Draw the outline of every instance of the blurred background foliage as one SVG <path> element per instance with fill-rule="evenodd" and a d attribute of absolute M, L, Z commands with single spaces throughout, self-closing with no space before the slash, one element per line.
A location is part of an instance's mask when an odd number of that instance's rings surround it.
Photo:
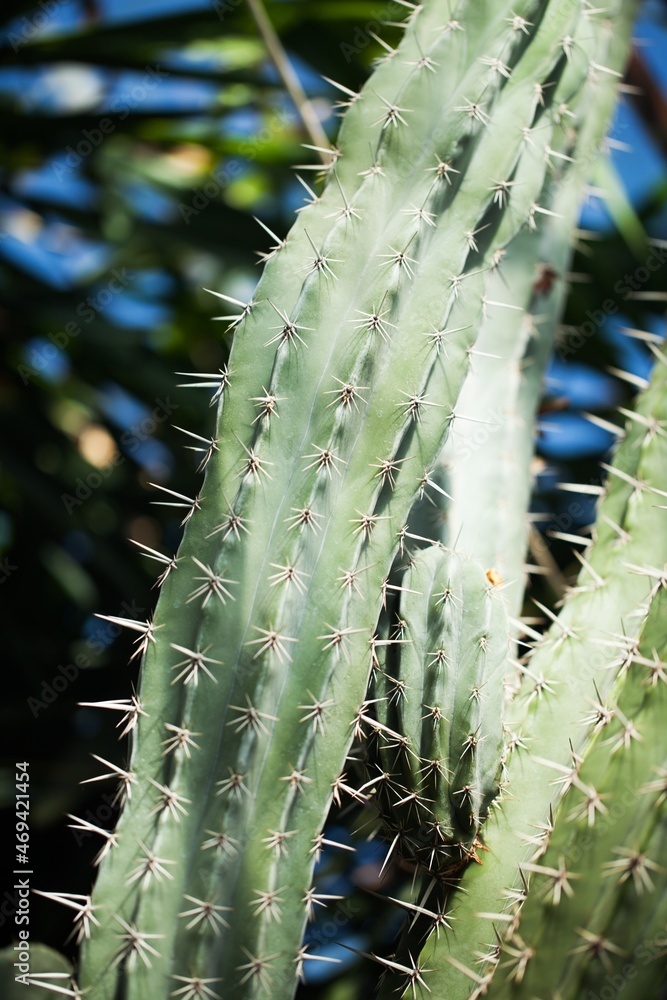
<path fill-rule="evenodd" d="M 98 769 L 90 753 L 121 761 L 114 722 L 78 702 L 128 697 L 136 672 L 130 636 L 94 613 L 146 618 L 155 602 L 152 586 L 159 567 L 127 539 L 169 554 L 178 546 L 181 511 L 151 502 L 175 500 L 150 487 L 153 482 L 191 498 L 199 488 L 197 441 L 177 428 L 210 437 L 213 425 L 210 389 L 175 386 L 205 380 L 175 376 L 175 372 L 218 373 L 227 360 L 233 329 L 215 317 L 236 311 L 205 288 L 246 302 L 258 278 L 262 254 L 283 237 L 307 194 L 297 176 L 316 187 L 318 155 L 273 63 L 246 0 L 4 0 L 0 32 L 0 593 L 4 690 L 0 712 L 3 745 L 0 806 L 12 806 L 14 760 L 29 760 L 33 785 L 31 854 L 36 882 L 44 889 L 88 892 L 96 843 L 67 829 L 66 812 L 112 824 L 111 795 L 99 785 L 78 785 Z M 563 479 L 595 484 L 614 435 L 583 417 L 584 411 L 618 423 L 613 407 L 627 402 L 650 368 L 650 352 L 624 329 L 664 334 L 665 262 L 649 272 L 648 256 L 667 262 L 667 61 L 667 4 L 654 0 L 641 5 L 636 47 L 605 159 L 595 170 L 582 217 L 561 340 L 550 370 L 538 443 L 535 511 L 541 572 L 531 585 L 552 603 L 572 566 L 569 549 L 549 532 L 584 533 L 592 518 L 592 496 L 559 493 L 554 486 Z M 375 35 L 395 44 L 406 6 L 399 0 L 266 0 L 267 11 L 326 134 L 335 141 L 339 92 L 325 77 L 356 91 L 383 50 Z M 358 892 L 319 938 L 326 944 L 339 934 L 353 947 L 378 946 L 387 928 L 378 924 L 371 896 Z M 326 893 L 375 886 L 381 849 L 371 841 L 356 859 L 325 858 L 321 874 Z M 59 908 L 33 898 L 32 935 L 70 954 L 69 925 Z M 320 966 L 329 1000 L 359 995 L 370 986 L 359 977 L 334 979 L 334 966 Z M 0 901 L 2 943 L 11 941 L 13 900 L 9 876 Z M 619 307 L 598 321 L 598 313 L 609 299 Z M 323 997 L 325 987 L 314 981 L 309 991 Z M 354 953 L 338 951 L 347 966 Z M 587 319 L 594 333 L 580 335 Z"/>

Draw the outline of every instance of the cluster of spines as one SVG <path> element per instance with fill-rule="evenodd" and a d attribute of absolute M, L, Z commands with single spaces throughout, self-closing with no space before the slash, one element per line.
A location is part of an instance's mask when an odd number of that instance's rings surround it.
<path fill-rule="evenodd" d="M 667 603 L 667 569 L 652 573 L 646 568 L 653 581 L 642 630 L 608 698 L 591 697 L 580 723 L 593 727 L 593 746 L 583 755 L 574 755 L 570 767 L 556 767 L 555 778 L 564 791 L 554 829 L 536 829 L 531 841 L 532 856 L 523 866 L 533 882 L 524 907 L 516 940 L 499 957 L 501 970 L 491 995 L 531 996 L 538 989 L 558 994 L 565 1000 L 599 992 L 630 966 L 637 995 L 650 996 L 658 976 L 647 944 L 655 941 L 666 912 L 662 900 L 666 883 L 667 837 L 665 833 L 667 756 L 661 737 L 664 725 L 667 685 L 667 643 L 664 626 Z M 510 961 L 511 948 L 525 956 L 520 965 Z"/>
<path fill-rule="evenodd" d="M 533 2 L 524 15 L 488 7 L 488 18 L 465 5 L 443 25 L 444 4 L 415 6 L 404 44 L 352 105 L 324 194 L 302 213 L 287 241 L 275 247 L 255 299 L 230 318 L 237 334 L 229 368 L 196 378 L 211 389 L 221 411 L 215 438 L 199 441 L 207 474 L 201 493 L 193 499 L 174 494 L 166 502 L 185 509 L 185 539 L 176 559 L 146 552 L 166 566 L 154 621 L 124 623 L 138 632 L 137 653 L 143 656 L 140 692 L 123 710 L 122 729 L 133 738 L 130 764 L 111 764 L 101 777 L 119 781 L 125 808 L 116 832 L 101 831 L 104 854 L 94 900 L 84 905 L 82 985 L 96 997 L 158 995 L 163 991 L 210 995 L 219 979 L 236 990 L 271 987 L 288 994 L 307 957 L 299 947 L 313 862 L 321 829 L 365 690 L 385 581 L 413 499 L 429 488 L 432 463 L 456 414 L 456 397 L 469 365 L 486 269 L 501 266 L 503 246 L 526 223 L 534 225 L 557 122 L 550 95 L 569 85 L 564 40 L 577 12 L 559 13 L 554 3 L 532 23 Z M 456 29 L 468 32 L 468 46 L 490 67 L 480 92 L 479 66 L 461 64 Z M 442 123 L 443 99 L 453 111 Z"/>
<path fill-rule="evenodd" d="M 570 879 L 571 869 L 557 859 L 545 867 L 539 859 L 548 849 L 553 836 L 557 845 L 566 834 L 573 799 L 577 818 L 588 828 L 603 824 L 607 804 L 598 787 L 579 778 L 588 753 L 614 713 L 614 691 L 639 657 L 648 662 L 653 654 L 638 653 L 648 605 L 663 584 L 667 554 L 667 534 L 664 528 L 664 506 L 656 501 L 666 490 L 667 453 L 662 428 L 666 418 L 667 359 L 658 350 L 650 386 L 640 397 L 609 470 L 609 480 L 599 508 L 594 541 L 586 551 L 578 581 L 565 596 L 562 611 L 522 665 L 523 683 L 507 712 L 512 751 L 507 763 L 508 795 L 485 828 L 489 847 L 482 875 L 471 869 L 467 874 L 457 906 L 457 933 L 448 942 L 449 956 L 443 964 L 437 960 L 438 942 L 434 938 L 426 947 L 427 961 L 439 968 L 428 985 L 447 986 L 456 997 L 483 989 L 491 996 L 523 978 L 537 950 L 526 943 L 530 936 L 530 919 L 526 917 L 526 932 L 522 931 L 526 900 L 531 898 L 533 880 L 551 886 L 550 905 L 578 891 L 577 879 Z M 627 713 L 614 739 L 617 753 L 626 750 L 637 758 L 634 720 Z M 478 973 L 472 955 L 491 955 Z M 468 984 L 461 981 L 461 968 L 469 972 Z M 642 783 L 650 783 L 652 775 L 645 772 Z M 585 925 L 583 935 L 597 933 Z M 619 850 L 633 848 L 616 841 Z M 659 677 L 660 651 L 654 676 Z M 602 758 L 608 760 L 612 749 L 606 749 Z M 503 969 L 496 988 L 496 970 Z"/>
<path fill-rule="evenodd" d="M 419 552 L 402 579 L 397 643 L 384 646 L 375 671 L 370 707 L 365 719 L 370 744 L 368 755 L 369 781 L 390 847 L 403 861 L 438 879 L 447 879 L 477 857 L 480 829 L 499 790 L 503 752 L 503 683 L 509 650 L 509 624 L 503 598 L 480 564 L 463 560 L 437 545 Z"/>
<path fill-rule="evenodd" d="M 588 11 L 589 24 L 597 23 L 597 38 L 588 30 L 573 43 L 575 48 L 594 46 L 586 87 L 558 110 L 571 126 L 551 153 L 563 167 L 562 176 L 549 182 L 540 202 L 548 224 L 541 238 L 531 225 L 508 246 L 503 256 L 505 274 L 498 270 L 489 272 L 484 302 L 489 305 L 474 352 L 475 360 L 459 404 L 469 415 L 491 423 L 481 429 L 472 421 L 461 426 L 458 443 L 451 435 L 433 477 L 444 486 L 440 525 L 420 526 L 422 533 L 434 535 L 491 565 L 499 565 L 507 579 L 510 606 L 517 609 L 521 597 L 524 553 L 527 535 L 525 513 L 530 481 L 529 460 L 535 407 L 539 396 L 541 370 L 557 324 L 558 304 L 562 302 L 572 230 L 576 225 L 577 204 L 588 167 L 601 141 L 601 129 L 610 109 L 622 63 L 631 11 L 619 8 L 613 11 Z M 487 928 L 471 913 L 464 929 L 449 935 L 444 964 L 441 950 L 426 949 L 420 966 L 437 966 L 426 979 L 430 987 L 456 991 L 457 996 L 482 995 L 490 982 L 499 945 L 495 939 L 486 946 Z M 486 898 L 455 897 L 455 909 L 463 898 L 482 909 L 497 910 L 498 897 L 521 902 L 524 897 L 522 882 L 515 887 L 498 884 L 498 872 L 483 873 L 475 867 L 471 871 L 476 890 L 481 876 L 488 890 Z M 403 976 L 414 992 L 419 961 L 406 958 L 420 951 L 420 935 L 408 934 L 397 956 L 403 955 Z M 507 724 L 509 750 L 525 751 L 532 745 L 518 725 Z M 558 689 L 540 672 L 527 697 L 536 700 Z M 607 109 L 595 118 L 589 113 L 591 101 Z M 516 625 L 536 639 L 538 635 L 523 621 Z M 508 691 L 515 690 L 514 672 L 508 679 Z M 498 915 L 498 925 L 504 929 L 507 915 Z M 536 825 L 548 829 L 549 815 Z M 511 468 L 519 453 L 522 468 Z M 497 389 L 501 383 L 508 391 L 499 396 Z M 539 274 L 530 264 L 541 260 Z M 442 925 L 433 917 L 433 925 L 438 933 Z M 496 400 L 495 412 L 484 410 Z M 525 313 L 518 309 L 523 293 Z M 422 921 L 421 933 L 428 929 L 428 921 Z M 526 356 L 521 358 L 522 344 L 526 344 Z M 501 284 L 505 279 L 513 292 Z"/>

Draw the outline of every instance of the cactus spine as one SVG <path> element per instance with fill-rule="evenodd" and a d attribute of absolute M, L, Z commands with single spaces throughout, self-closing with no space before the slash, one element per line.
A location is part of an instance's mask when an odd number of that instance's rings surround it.
<path fill-rule="evenodd" d="M 665 907 L 659 902 L 666 883 L 667 833 L 664 810 L 667 756 L 663 739 L 665 712 L 667 639 L 664 626 L 667 603 L 663 570 L 652 581 L 648 611 L 636 644 L 631 649 L 608 699 L 591 698 L 582 725 L 593 725 L 594 743 L 581 764 L 562 776 L 565 790 L 552 836 L 535 842 L 532 859 L 524 868 L 535 880 L 522 912 L 520 933 L 525 954 L 531 954 L 523 976 L 511 975 L 511 964 L 500 970 L 489 996 L 527 997 L 550 991 L 564 999 L 599 994 L 608 983 L 629 981 L 637 995 L 652 996 L 651 977 L 657 974 L 641 951 L 657 937 Z M 645 983 L 640 986 L 640 969 Z"/>
<path fill-rule="evenodd" d="M 509 625 L 504 600 L 478 563 L 464 560 L 433 545 L 418 554 L 403 578 L 400 608 L 400 640 L 397 646 L 385 646 L 386 660 L 377 670 L 373 693 L 377 722 L 367 720 L 375 744 L 370 782 L 377 787 L 376 799 L 388 836 L 400 857 L 442 880 L 461 870 L 475 856 L 480 828 L 498 791 L 503 751 L 502 710 L 509 646 Z"/>
<path fill-rule="evenodd" d="M 568 594 L 562 611 L 525 666 L 522 689 L 507 711 L 512 751 L 507 767 L 508 795 L 485 828 L 487 847 L 483 874 L 469 868 L 456 901 L 457 932 L 445 942 L 434 937 L 426 945 L 423 961 L 437 970 L 428 984 L 454 998 L 469 996 L 472 982 L 493 996 L 494 971 L 502 964 L 521 980 L 523 967 L 534 957 L 523 933 L 523 906 L 536 851 L 547 846 L 555 823 L 558 829 L 562 792 L 573 782 L 577 811 L 593 826 L 607 805 L 599 799 L 598 789 L 579 780 L 579 768 L 599 727 L 595 705 L 607 705 L 619 670 L 628 668 L 635 655 L 645 616 L 641 609 L 661 582 L 667 557 L 664 509 L 656 500 L 667 488 L 665 439 L 657 431 L 667 416 L 667 360 L 659 353 L 649 388 L 642 395 L 610 469 L 609 483 L 599 509 L 594 544 L 587 550 L 577 585 Z M 494 930 L 505 941 L 506 955 L 498 956 Z M 565 878 L 568 869 L 551 876 L 551 900 L 556 882 Z M 488 956 L 479 973 L 475 971 L 475 957 Z M 461 968 L 468 970 L 469 978 L 461 975 Z"/>
<path fill-rule="evenodd" d="M 230 322 L 237 329 L 228 369 L 211 378 L 219 408 L 201 493 L 187 507 L 185 534 L 177 558 L 168 562 L 154 619 L 140 629 L 141 685 L 127 719 L 132 751 L 126 768 L 109 768 L 126 801 L 116 832 L 108 834 L 93 899 L 86 903 L 79 985 L 92 1000 L 142 1000 L 177 995 L 291 996 L 308 956 L 301 945 L 307 913 L 318 900 L 310 883 L 324 823 L 358 719 L 367 712 L 367 682 L 377 654 L 376 629 L 394 556 L 409 542 L 408 517 L 415 501 L 433 490 L 435 465 L 447 435 L 465 423 L 458 396 L 475 363 L 475 338 L 513 258 L 524 259 L 524 231 L 539 228 L 551 182 L 568 174 L 585 118 L 571 117 L 590 91 L 589 38 L 599 39 L 599 13 L 586 3 L 527 0 L 513 2 L 429 0 L 411 10 L 403 41 L 349 105 L 323 193 L 304 208 L 286 240 L 272 249 L 256 295 Z M 396 726 L 417 729 L 426 760 L 446 749 L 453 782 L 429 789 L 447 823 L 447 851 L 469 858 L 496 787 L 500 738 L 500 687 L 507 649 L 506 612 L 499 594 L 488 593 L 483 567 L 434 549 L 417 556 L 406 583 L 406 613 L 416 632 L 405 654 L 388 650 L 379 684 L 406 677 L 431 685 L 422 657 L 434 641 L 466 643 L 470 633 L 462 621 L 435 615 L 427 573 L 449 567 L 482 617 L 489 615 L 490 647 L 462 653 L 462 684 L 448 689 L 451 731 L 427 732 L 416 715 L 422 700 L 378 707 Z M 527 348 L 509 352 L 520 333 L 508 322 L 500 358 L 515 366 Z M 530 426 L 541 361 L 520 407 Z M 621 46 L 592 75 L 622 64 Z M 470 903 L 470 944 L 475 947 L 477 904 Z M 494 853 L 476 872 L 496 878 Z M 454 793 L 475 786 L 464 812 Z M 412 771 L 400 774 L 409 790 L 423 781 Z M 480 686 L 495 694 L 486 702 L 469 697 Z M 481 753 L 463 750 L 470 737 L 481 740 Z M 547 641 L 563 657 L 573 643 Z M 506 563 L 513 577 L 524 553 Z M 475 780 L 465 781 L 462 771 L 475 766 Z M 412 858 L 425 864 L 421 846 Z"/>
<path fill-rule="evenodd" d="M 486 3 L 465 21 L 468 59 L 463 60 L 454 25 L 442 22 L 447 4 L 431 3 L 415 10 L 398 53 L 381 67 L 347 114 L 323 196 L 303 211 L 284 245 L 273 252 L 256 294 L 238 318 L 230 365 L 219 379 L 220 413 L 203 486 L 189 513 L 183 542 L 143 639 L 144 652 L 130 763 L 122 774 L 127 800 L 111 847 L 102 864 L 93 902 L 100 925 L 83 944 L 81 983 L 95 998 L 163 996 L 178 982 L 219 978 L 240 996 L 262 987 L 290 996 L 305 956 L 300 949 L 318 838 L 364 696 L 382 587 L 410 507 L 421 490 L 452 421 L 480 314 L 483 273 L 535 210 L 549 165 L 548 145 L 559 126 L 542 113 L 553 91 L 537 94 L 534 86 L 568 76 L 560 38 L 577 14 L 549 7 L 528 43 L 505 9 Z M 493 59 L 482 81 L 471 53 Z M 510 79 L 493 66 L 513 66 Z M 540 5 L 524 4 L 527 16 Z"/>

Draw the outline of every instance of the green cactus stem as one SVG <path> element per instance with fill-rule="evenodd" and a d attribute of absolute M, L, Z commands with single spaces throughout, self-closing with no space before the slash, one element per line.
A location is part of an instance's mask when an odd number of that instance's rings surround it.
<path fill-rule="evenodd" d="M 61 903 L 74 907 L 82 945 L 77 990 L 93 1000 L 292 996 L 309 955 L 302 945 L 305 922 L 320 899 L 311 884 L 324 824 L 356 728 L 367 709 L 367 680 L 377 652 L 377 629 L 394 557 L 409 546 L 409 511 L 434 488 L 433 469 L 447 435 L 466 420 L 457 398 L 475 360 L 473 351 L 492 271 L 501 282 L 514 276 L 505 252 L 522 229 L 539 228 L 549 183 L 563 180 L 585 118 L 571 118 L 570 107 L 609 64 L 589 61 L 602 20 L 588 3 L 533 0 L 428 0 L 411 8 L 402 44 L 382 62 L 362 92 L 351 99 L 322 192 L 305 205 L 287 238 L 270 249 L 256 294 L 227 320 L 236 332 L 228 368 L 192 376 L 219 403 L 215 433 L 204 449 L 205 482 L 192 501 L 162 487 L 162 502 L 185 508 L 185 533 L 176 558 L 165 557 L 156 615 L 145 624 L 115 619 L 138 632 L 139 690 L 123 708 L 123 732 L 131 737 L 127 762 L 102 762 L 102 778 L 118 784 L 123 807 L 116 831 L 105 831 L 93 899 L 59 893 Z M 420 756 L 446 755 L 453 784 L 433 780 L 429 788 L 461 860 L 470 856 L 497 785 L 501 673 L 508 647 L 503 601 L 484 584 L 484 565 L 448 564 L 486 646 L 463 647 L 466 629 L 455 604 L 439 638 L 457 642 L 460 676 L 444 693 L 451 718 L 430 733 L 419 719 Z M 413 644 L 398 661 L 389 653 L 387 675 L 432 684 L 423 658 L 438 629 L 429 619 L 429 567 L 444 572 L 440 550 L 417 556 L 407 579 L 417 581 Z M 639 576 L 629 588 L 611 582 L 587 619 L 624 621 L 625 608 L 641 591 Z M 568 731 L 534 694 L 525 696 L 523 728 L 543 727 L 547 741 Z M 571 655 L 573 596 L 564 613 L 564 638 L 546 640 L 528 669 L 548 655 L 556 672 Z M 532 761 L 513 778 L 528 817 L 548 807 L 548 793 L 528 796 L 536 767 Z M 629 485 L 620 478 L 604 502 L 614 524 L 629 521 L 618 495 Z M 401 707 L 400 726 L 416 727 L 422 697 Z M 599 531 L 605 573 L 617 537 Z M 478 869 L 496 878 L 497 847 Z M 400 779 L 413 789 L 417 776 L 406 771 Z M 581 655 L 591 664 L 591 644 L 584 641 Z M 571 698 L 585 688 L 583 668 Z"/>
<path fill-rule="evenodd" d="M 522 689 L 508 710 L 508 734 L 512 750 L 507 767 L 508 795 L 486 824 L 485 834 L 488 850 L 483 868 L 469 868 L 463 881 L 464 892 L 455 896 L 456 932 L 445 940 L 431 937 L 420 960 L 435 970 L 428 985 L 456 999 L 488 990 L 498 965 L 497 938 L 509 939 L 507 947 L 516 969 L 528 954 L 514 945 L 522 935 L 522 906 L 530 882 L 536 839 L 546 844 L 559 815 L 564 782 L 576 775 L 596 729 L 594 720 L 582 725 L 582 716 L 590 715 L 590 701 L 604 703 L 612 691 L 618 671 L 631 664 L 644 619 L 636 611 L 644 605 L 655 586 L 655 566 L 661 571 L 667 561 L 667 537 L 664 506 L 656 501 L 667 489 L 667 446 L 663 434 L 655 432 L 667 418 L 667 359 L 656 350 L 657 359 L 649 388 L 641 395 L 609 472 L 609 481 L 598 511 L 594 542 L 586 552 L 577 585 L 568 593 L 560 614 L 525 666 Z M 597 795 L 579 790 L 579 809 L 596 810 Z M 488 957 L 480 966 L 475 963 L 481 954 Z"/>
<path fill-rule="evenodd" d="M 146 1000 L 203 983 L 241 997 L 265 990 L 289 998 L 306 959 L 300 942 L 312 901 L 311 876 L 324 822 L 365 694 L 383 587 L 413 502 L 429 488 L 431 467 L 452 424 L 481 313 L 484 272 L 502 264 L 502 250 L 523 225 L 539 216 L 539 198 L 552 167 L 550 152 L 567 123 L 551 112 L 555 102 L 566 99 L 581 74 L 567 40 L 579 17 L 579 6 L 532 2 L 463 4 L 452 21 L 448 2 L 434 0 L 414 9 L 398 52 L 380 66 L 345 118 L 324 193 L 304 208 L 285 242 L 272 250 L 256 295 L 231 321 L 236 333 L 228 369 L 211 378 L 220 410 L 199 497 L 164 499 L 185 506 L 187 524 L 178 556 L 168 564 L 155 616 L 138 637 L 142 658 L 140 688 L 128 716 L 132 749 L 127 765 L 105 764 L 110 781 L 120 778 L 125 802 L 117 829 L 108 839 L 91 905 L 95 918 L 83 942 L 79 983 L 92 1000 Z M 474 248 L 467 234 L 480 232 Z"/>
<path fill-rule="evenodd" d="M 509 624 L 505 602 L 480 565 L 433 545 L 418 554 L 403 578 L 398 622 L 400 644 L 388 648 L 383 670 L 378 668 L 372 693 L 377 722 L 366 721 L 372 733 L 369 778 L 376 790 L 375 801 L 382 816 L 386 835 L 402 860 L 440 879 L 462 869 L 476 854 L 481 826 L 498 791 L 504 749 L 502 724 L 503 684 L 509 651 Z"/>
<path fill-rule="evenodd" d="M 627 980 L 636 996 L 657 996 L 662 979 L 659 963 L 642 960 L 642 951 L 661 928 L 656 923 L 654 933 L 649 929 L 667 887 L 667 751 L 663 741 L 667 702 L 667 634 L 665 629 L 667 597 L 665 569 L 648 574 L 652 585 L 649 608 L 635 649 L 631 650 L 609 699 L 590 699 L 583 725 L 594 724 L 595 738 L 581 765 L 563 778 L 564 795 L 553 831 L 548 837 L 536 833 L 532 860 L 522 867 L 532 875 L 531 891 L 522 909 L 520 931 L 505 947 L 489 996 L 526 998 L 538 995 L 557 995 L 565 1000 L 599 994 L 610 983 Z M 517 952 L 523 955 L 521 970 L 511 959 Z M 639 965 L 643 973 L 643 987 L 638 991 Z"/>

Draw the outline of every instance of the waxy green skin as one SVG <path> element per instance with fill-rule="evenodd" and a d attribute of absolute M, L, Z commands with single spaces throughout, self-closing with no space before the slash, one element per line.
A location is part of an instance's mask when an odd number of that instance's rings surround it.
<path fill-rule="evenodd" d="M 595 28 L 578 3 L 528 0 L 513 2 L 427 0 L 412 16 L 399 50 L 380 66 L 346 116 L 324 194 L 302 212 L 284 244 L 273 250 L 253 300 L 237 320 L 229 370 L 220 376 L 218 418 L 204 480 L 146 636 L 121 817 L 102 860 L 92 902 L 95 919 L 83 944 L 77 983 L 90 1000 L 155 1000 L 172 995 L 292 996 L 305 957 L 301 948 L 318 841 L 366 695 L 376 628 L 394 556 L 409 542 L 404 529 L 412 506 L 427 493 L 446 434 L 464 421 L 457 399 L 475 361 L 473 349 L 485 312 L 490 273 L 504 281 L 504 250 L 527 228 L 540 227 L 544 191 L 569 171 L 568 161 L 553 157 L 575 149 L 579 123 L 558 110 L 580 94 L 588 71 L 587 49 L 570 39 Z M 499 714 L 483 724 L 489 735 L 484 787 L 465 835 L 474 838 L 494 790 Z M 469 736 L 465 710 L 454 704 L 454 743 Z M 506 644 L 506 626 L 498 624 L 492 642 Z M 421 669 L 410 649 L 405 669 Z M 440 553 L 419 556 L 424 567 Z"/>
<path fill-rule="evenodd" d="M 473 361 L 456 408 L 471 419 L 460 421 L 439 455 L 434 474 L 451 498 L 441 502 L 440 523 L 433 537 L 497 570 L 503 581 L 511 615 L 520 615 L 526 578 L 525 561 L 529 524 L 526 514 L 532 489 L 537 410 L 543 394 L 543 375 L 554 345 L 568 287 L 567 278 L 584 185 L 598 156 L 617 92 L 617 74 L 622 71 L 630 33 L 631 4 L 619 3 L 604 9 L 610 20 L 581 18 L 575 31 L 567 86 L 563 86 L 553 104 L 565 101 L 559 112 L 569 128 L 559 130 L 550 143 L 553 172 L 547 177 L 538 202 L 547 212 L 536 226 L 525 227 L 506 247 L 502 268 L 486 274 L 484 316 L 474 348 Z"/>
<path fill-rule="evenodd" d="M 641 633 L 646 615 L 642 609 L 655 585 L 655 566 L 662 573 L 667 562 L 667 535 L 660 491 L 667 491 L 667 441 L 659 430 L 667 419 L 667 361 L 659 354 L 648 389 L 638 399 L 635 419 L 630 420 L 611 467 L 607 491 L 600 503 L 593 546 L 585 551 L 585 564 L 556 621 L 528 661 L 522 689 L 507 711 L 510 743 L 514 748 L 507 765 L 507 795 L 484 827 L 487 849 L 483 866 L 468 869 L 461 885 L 467 892 L 455 894 L 456 932 L 445 939 L 430 938 L 419 961 L 435 971 L 428 980 L 429 987 L 452 997 L 467 997 L 482 987 L 494 996 L 497 962 L 495 933 L 510 938 L 506 945 L 509 972 L 518 964 L 516 934 L 523 941 L 523 900 L 535 851 L 535 838 L 554 824 L 567 823 L 567 811 L 561 811 L 562 778 L 572 769 L 572 754 L 585 758 L 593 736 L 594 722 L 584 722 L 594 701 L 606 702 Z M 479 954 L 492 954 L 487 965 L 474 964 Z M 471 976 L 460 973 L 462 966 L 481 980 L 475 987 Z"/>
<path fill-rule="evenodd" d="M 478 559 L 488 568 L 493 568 L 504 585 L 504 594 L 511 616 L 520 616 L 526 577 L 525 564 L 529 530 L 527 511 L 534 479 L 533 459 L 538 405 L 543 393 L 543 375 L 553 347 L 565 293 L 565 277 L 571 251 L 572 227 L 582 186 L 578 177 L 569 178 L 569 170 L 556 198 L 548 189 L 539 201 L 559 216 L 546 218 L 537 230 L 526 228 L 509 243 L 502 268 L 488 274 L 485 286 L 486 313 L 475 346 L 472 365 L 456 408 L 471 419 L 461 420 L 439 456 L 434 475 L 451 499 L 441 501 L 439 539 L 462 553 Z M 554 274 L 552 288 L 541 290 L 540 276 Z M 577 154 L 568 143 L 566 155 Z"/>
<path fill-rule="evenodd" d="M 626 981 L 635 996 L 653 996 L 661 976 L 660 961 L 652 961 L 649 946 L 664 927 L 665 908 L 662 902 L 667 886 L 667 752 L 663 738 L 667 706 L 667 593 L 663 568 L 652 578 L 652 597 L 639 638 L 609 697 L 602 703 L 592 698 L 587 714 L 596 731 L 592 747 L 573 774 L 559 808 L 559 819 L 548 842 L 536 842 L 531 867 L 533 882 L 521 915 L 521 949 L 529 957 L 523 977 L 511 976 L 512 964 L 499 971 L 489 996 L 524 998 L 556 995 L 566 1000 L 598 994 L 609 983 Z M 563 882 L 561 892 L 554 892 L 556 880 Z M 667 450 L 663 441 L 662 460 L 667 460 Z"/>
<path fill-rule="evenodd" d="M 452 421 L 482 309 L 483 274 L 492 265 L 503 268 L 497 252 L 532 218 L 550 166 L 547 150 L 562 127 L 544 112 L 571 74 L 559 39 L 576 20 L 576 10 L 534 3 L 513 4 L 513 13 L 537 24 L 532 35 L 507 21 L 509 5 L 463 4 L 457 12 L 463 34 L 448 23 L 449 4 L 435 1 L 418 10 L 395 57 L 380 67 L 346 117 L 339 140 L 340 155 L 321 199 L 301 213 L 286 241 L 270 260 L 251 305 L 239 323 L 221 397 L 215 440 L 204 482 L 174 566 L 164 583 L 144 656 L 138 697 L 141 709 L 132 737 L 128 795 L 111 848 L 102 863 L 92 902 L 99 922 L 82 948 L 79 984 L 93 1000 L 165 996 L 199 977 L 240 997 L 265 988 L 288 998 L 296 985 L 317 836 L 323 824 L 366 689 L 381 595 L 409 510 L 421 491 Z M 480 57 L 513 65 L 510 80 L 492 67 L 480 72 Z M 541 106 L 534 86 L 553 83 Z M 464 234 L 482 228 L 475 251 Z M 537 124 L 529 143 L 522 130 Z M 439 161 L 459 172 L 447 176 Z"/>
<path fill-rule="evenodd" d="M 385 834 L 403 860 L 440 879 L 456 874 L 475 854 L 481 826 L 498 791 L 504 748 L 502 723 L 503 683 L 508 667 L 510 632 L 506 605 L 500 591 L 490 583 L 482 565 L 433 545 L 418 554 L 401 580 L 400 621 L 401 643 L 389 648 L 382 669 L 377 669 L 372 691 L 378 725 L 372 739 L 368 778 L 375 783 L 377 807 L 382 815 Z M 395 733 L 407 737 L 406 743 L 397 745 Z"/>
<path fill-rule="evenodd" d="M 433 477 L 448 491 L 452 500 L 440 501 L 435 528 L 419 523 L 423 534 L 430 534 L 495 568 L 504 580 L 504 592 L 512 614 L 518 615 L 522 597 L 527 526 L 525 514 L 532 482 L 531 458 L 543 369 L 553 344 L 566 288 L 565 276 L 571 255 L 572 234 L 576 226 L 583 184 L 595 159 L 615 96 L 616 84 L 612 74 L 588 74 L 579 66 L 582 84 L 568 103 L 569 121 L 582 126 L 561 145 L 551 144 L 557 154 L 572 156 L 574 164 L 555 156 L 559 177 L 549 180 L 538 202 L 550 212 L 537 230 L 527 227 L 508 245 L 502 262 L 507 270 L 487 273 L 485 287 L 485 316 L 476 342 L 472 365 L 456 408 L 475 420 L 460 421 L 439 457 Z M 474 879 L 475 894 L 459 893 L 454 900 L 436 902 L 428 879 L 407 897 L 419 905 L 422 891 L 430 894 L 426 909 L 454 912 L 453 930 L 444 935 L 440 927 L 418 959 L 424 933 L 428 933 L 428 920 L 410 926 L 397 951 L 397 958 L 406 968 L 418 964 L 432 971 L 422 975 L 431 990 L 464 997 L 476 991 L 476 981 L 463 968 L 477 975 L 480 992 L 485 988 L 479 965 L 479 955 L 493 952 L 493 929 L 476 914 L 499 910 L 498 898 L 509 889 L 516 870 L 513 859 L 494 874 L 496 862 L 484 851 L 481 866 L 473 866 L 463 875 L 463 890 Z M 589 61 L 620 73 L 624 62 L 632 10 L 625 4 L 609 12 L 612 29 L 580 31 L 575 47 L 589 49 Z M 393 996 L 397 976 L 387 975 L 381 997 Z M 541 289 L 538 282 L 548 267 L 554 279 Z M 408 978 L 422 996 L 429 995 L 414 977 Z M 513 669 L 508 677 L 508 690 L 516 687 L 516 673 Z M 495 818 L 491 818 L 487 830 L 493 844 Z M 532 797 L 527 790 L 526 812 L 532 809 Z M 542 806 L 536 803 L 536 823 L 541 819 Z M 600 109 L 597 115 L 588 114 L 593 105 Z M 535 781 L 548 782 L 548 773 Z M 488 976 L 490 964 L 482 970 Z"/>

